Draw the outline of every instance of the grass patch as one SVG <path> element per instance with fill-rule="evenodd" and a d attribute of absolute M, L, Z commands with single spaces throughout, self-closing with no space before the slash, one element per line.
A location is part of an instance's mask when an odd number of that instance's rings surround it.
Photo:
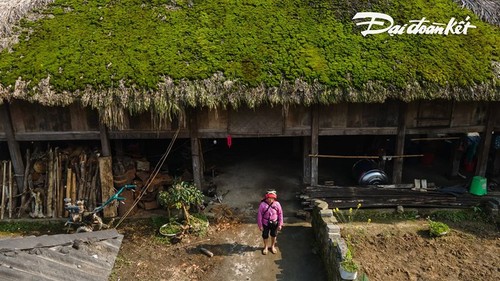
<path fill-rule="evenodd" d="M 33 221 L 13 221 L 9 222 L 0 222 L 0 235 L 8 235 L 12 234 L 27 235 L 33 235 L 52 234 L 65 233 L 64 222 L 54 221 L 39 221 L 41 222 Z"/>

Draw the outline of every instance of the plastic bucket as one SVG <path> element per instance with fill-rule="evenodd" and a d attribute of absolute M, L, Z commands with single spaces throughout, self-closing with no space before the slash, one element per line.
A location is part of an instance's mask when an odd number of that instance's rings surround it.
<path fill-rule="evenodd" d="M 477 195 L 479 196 L 484 195 L 487 193 L 487 179 L 483 177 L 479 176 L 474 176 L 471 183 L 469 192 L 472 194 Z"/>

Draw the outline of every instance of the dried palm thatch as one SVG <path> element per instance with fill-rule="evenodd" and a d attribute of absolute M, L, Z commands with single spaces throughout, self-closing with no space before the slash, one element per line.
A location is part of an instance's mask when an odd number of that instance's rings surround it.
<path fill-rule="evenodd" d="M 471 10 L 483 20 L 490 23 L 495 25 L 500 26 L 500 1 L 496 0 L 453 0 L 457 3 Z"/>

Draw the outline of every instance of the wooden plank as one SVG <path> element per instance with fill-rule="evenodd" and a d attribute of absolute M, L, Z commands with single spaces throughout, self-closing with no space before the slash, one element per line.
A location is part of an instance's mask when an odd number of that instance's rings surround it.
<path fill-rule="evenodd" d="M 302 138 L 303 142 L 303 183 L 306 184 L 311 184 L 311 158 L 309 157 L 311 146 L 311 138 L 308 136 Z"/>
<path fill-rule="evenodd" d="M 404 155 L 404 147 L 406 131 L 406 111 L 407 105 L 401 101 L 399 109 L 398 122 L 398 127 L 396 139 L 395 152 L 396 155 Z M 403 158 L 393 158 L 393 173 L 392 180 L 394 184 L 398 184 L 402 182 L 403 164 Z"/>
<path fill-rule="evenodd" d="M 488 116 L 485 130 L 481 137 L 481 141 L 478 150 L 478 157 L 475 175 L 484 177 L 486 173 L 487 165 L 488 161 L 488 157 L 491 145 L 493 128 L 495 123 L 497 114 L 497 109 L 500 107 L 499 103 L 490 103 L 488 110 Z"/>
<path fill-rule="evenodd" d="M 100 136 L 99 131 L 52 131 L 44 131 L 40 132 L 17 132 L 15 138 L 19 141 L 52 141 L 63 140 L 61 141 L 70 140 L 99 140 Z"/>
<path fill-rule="evenodd" d="M 310 108 L 312 109 L 311 117 L 311 154 L 318 154 L 319 150 L 318 146 L 319 144 L 319 110 L 317 105 Z M 311 185 L 317 185 L 319 178 L 319 171 L 318 167 L 319 159 L 316 157 L 311 157 Z"/>
<path fill-rule="evenodd" d="M 4 105 L 0 105 L 0 115 L 7 140 L 10 156 L 14 168 L 15 178 L 18 188 L 18 193 L 23 193 L 25 188 L 24 184 L 24 166 L 20 149 L 19 143 L 16 141 L 9 109 L 9 105 L 6 103 L 2 104 Z"/>
<path fill-rule="evenodd" d="M 355 128 L 321 128 L 319 131 L 319 135 L 376 135 L 395 135 L 397 132 L 397 127 L 359 127 Z"/>
<path fill-rule="evenodd" d="M 452 160 L 450 173 L 450 177 L 454 177 L 458 176 L 461 161 L 464 151 L 464 150 L 461 146 L 461 142 L 460 138 L 459 140 L 455 141 L 453 146 L 452 147 Z"/>
<path fill-rule="evenodd" d="M 477 132 L 481 132 L 485 130 L 485 126 L 483 125 L 479 125 L 481 126 L 465 126 L 449 128 L 408 128 L 407 130 L 407 134 L 453 134 L 462 133 Z"/>
<path fill-rule="evenodd" d="M 111 155 L 106 157 L 99 157 L 98 162 L 99 160 L 99 167 L 101 187 L 102 201 L 105 202 L 115 193 L 114 188 L 113 182 L 112 163 L 112 159 Z M 103 209 L 103 216 L 107 218 L 116 217 L 117 215 L 117 201 L 113 202 Z"/>

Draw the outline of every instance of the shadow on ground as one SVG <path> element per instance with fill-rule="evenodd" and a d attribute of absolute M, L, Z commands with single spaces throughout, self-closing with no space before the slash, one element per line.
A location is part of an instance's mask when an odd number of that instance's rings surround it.
<path fill-rule="evenodd" d="M 302 223 L 294 223 L 287 225 L 279 235 L 278 241 L 279 249 L 281 253 L 281 259 L 275 261 L 278 267 L 279 272 L 276 277 L 276 280 L 289 281 L 318 280 L 317 281 L 327 280 L 326 273 L 319 255 L 314 254 L 312 250 L 314 246 L 314 237 L 312 228 Z"/>
<path fill-rule="evenodd" d="M 188 249 L 187 252 L 191 254 L 198 254 L 201 252 L 201 248 L 207 249 L 209 251 L 218 256 L 225 256 L 240 255 L 246 252 L 254 252 L 262 249 L 261 248 L 253 246 L 246 245 L 234 242 L 234 243 L 212 244 L 204 244 Z"/>

